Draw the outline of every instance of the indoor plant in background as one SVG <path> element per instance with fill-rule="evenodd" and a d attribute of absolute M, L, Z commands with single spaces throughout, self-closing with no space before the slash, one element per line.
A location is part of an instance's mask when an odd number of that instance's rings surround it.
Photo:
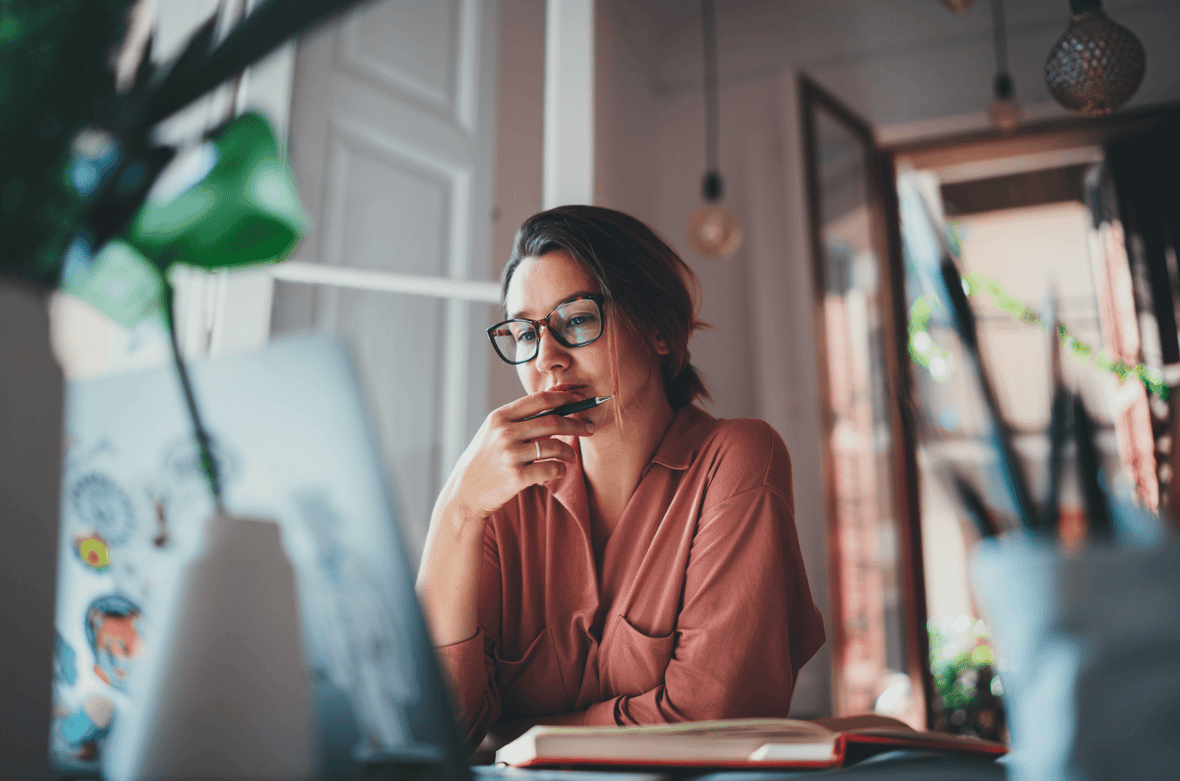
<path fill-rule="evenodd" d="M 7 641 L 0 665 L 0 759 L 6 779 L 45 778 L 48 753 L 62 413 L 62 377 L 50 351 L 45 297 L 54 288 L 68 289 L 124 324 L 162 315 L 172 334 L 173 351 L 209 485 L 220 508 L 218 475 L 171 325 L 173 299 L 168 270 L 178 262 L 211 269 L 281 260 L 295 245 L 305 225 L 288 169 L 280 162 L 268 122 L 257 114 L 234 118 L 211 135 L 211 163 L 167 197 L 148 197 L 178 151 L 153 140 L 156 126 L 238 73 L 296 33 L 357 0 L 264 0 L 220 41 L 216 37 L 216 16 L 200 27 L 180 54 L 163 66 L 152 63 L 150 25 L 130 23 L 150 4 L 123 0 L 3 0 L 0 5 L 0 357 L 0 491 L 8 552 L 0 573 Z"/>
<path fill-rule="evenodd" d="M 928 621 L 929 655 L 936 699 L 933 707 L 931 730 L 1006 742 L 1001 680 L 995 670 L 995 656 L 990 644 L 985 623 L 968 615 L 961 615 L 952 620 Z"/>

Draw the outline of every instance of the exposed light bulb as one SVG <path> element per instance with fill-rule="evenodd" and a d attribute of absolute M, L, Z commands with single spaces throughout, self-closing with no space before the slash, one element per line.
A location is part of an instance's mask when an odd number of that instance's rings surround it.
<path fill-rule="evenodd" d="M 703 189 L 706 202 L 694 210 L 688 218 L 686 229 L 690 245 L 697 254 L 707 258 L 719 258 L 731 256 L 741 245 L 744 237 L 742 225 L 739 217 L 732 211 L 719 203 L 721 192 L 721 179 L 719 174 L 710 171 L 704 178 Z"/>
<path fill-rule="evenodd" d="M 734 212 L 716 203 L 706 203 L 696 209 L 690 214 L 687 225 L 689 242 L 695 252 L 704 257 L 711 258 L 729 257 L 740 247 L 744 237 L 740 220 Z"/>
<path fill-rule="evenodd" d="M 1019 126 L 1022 115 L 1020 106 L 1011 98 L 1001 98 L 997 97 L 992 102 L 989 108 L 989 115 L 992 125 L 997 129 L 1003 132 L 1011 132 Z"/>
<path fill-rule="evenodd" d="M 1021 108 L 1015 100 L 1011 77 L 1006 73 L 999 73 L 996 77 L 994 91 L 994 97 L 989 109 L 989 115 L 992 125 L 1002 132 L 1010 132 L 1016 129 L 1020 123 L 1022 116 Z"/>

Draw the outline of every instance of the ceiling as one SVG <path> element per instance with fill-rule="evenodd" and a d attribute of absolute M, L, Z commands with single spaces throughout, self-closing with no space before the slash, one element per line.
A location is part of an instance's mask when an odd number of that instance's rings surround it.
<path fill-rule="evenodd" d="M 877 126 L 902 124 L 985 111 L 990 98 L 995 67 L 992 28 L 992 7 L 989 0 L 977 0 L 964 14 L 956 14 L 937 0 L 716 0 L 721 82 L 765 76 L 786 68 L 806 71 Z M 700 4 L 691 0 L 605 0 L 627 44 L 649 65 L 652 91 L 668 96 L 700 88 L 702 78 Z M 1145 81 L 1130 105 L 1143 105 L 1180 100 L 1180 53 L 1173 42 L 1180 39 L 1180 3 L 1173 0 L 1107 0 L 1103 6 L 1111 18 L 1134 31 L 1148 52 Z M 1018 100 L 1027 105 L 1042 104 L 1041 113 L 1054 111 L 1042 74 L 1046 56 L 1067 25 L 1070 15 L 1069 0 L 1010 0 L 1005 5 L 1009 58 Z"/>

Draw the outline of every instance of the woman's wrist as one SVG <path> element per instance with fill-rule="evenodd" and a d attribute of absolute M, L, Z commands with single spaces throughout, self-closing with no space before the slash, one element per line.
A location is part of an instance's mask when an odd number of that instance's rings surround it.
<path fill-rule="evenodd" d="M 463 497 L 458 495 L 447 496 L 446 490 L 436 506 L 432 524 L 442 526 L 452 537 L 457 538 L 477 530 L 482 536 L 483 527 L 490 515 L 477 509 Z"/>

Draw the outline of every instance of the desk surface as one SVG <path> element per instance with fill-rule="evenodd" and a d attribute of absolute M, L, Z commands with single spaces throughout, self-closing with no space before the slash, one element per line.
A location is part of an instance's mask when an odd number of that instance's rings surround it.
<path fill-rule="evenodd" d="M 961 757 L 942 753 L 900 750 L 880 754 L 848 768 L 802 771 L 730 770 L 708 773 L 680 768 L 673 772 L 636 772 L 601 770 L 522 769 L 499 766 L 473 766 L 476 781 L 616 781 L 788 781 L 792 779 L 825 778 L 847 779 L 851 781 L 1005 781 L 1008 777 L 1004 760 Z"/>

